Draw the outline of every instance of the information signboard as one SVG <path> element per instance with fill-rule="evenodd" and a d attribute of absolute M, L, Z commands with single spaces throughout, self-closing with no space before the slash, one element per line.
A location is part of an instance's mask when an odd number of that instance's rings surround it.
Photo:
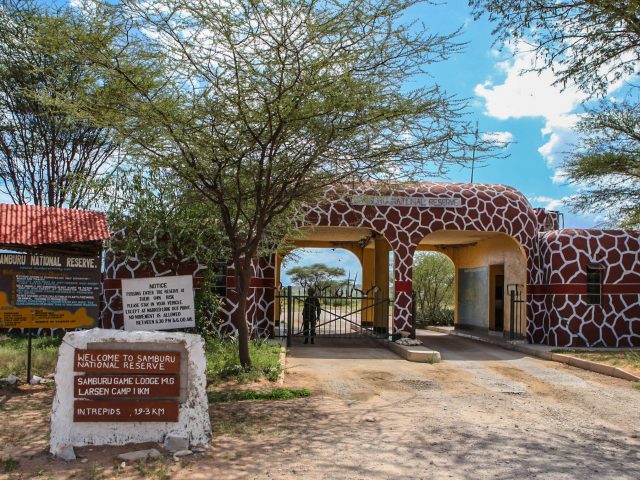
<path fill-rule="evenodd" d="M 74 353 L 74 372 L 82 373 L 74 377 L 73 387 L 74 393 L 74 422 L 178 422 L 180 383 L 180 369 L 181 357 L 179 351 L 149 351 L 76 349 Z"/>
<path fill-rule="evenodd" d="M 66 328 L 93 327 L 98 320 L 101 273 L 100 268 L 100 257 L 79 255 L 0 253 L 0 328 Z"/>
<path fill-rule="evenodd" d="M 122 280 L 122 293 L 125 330 L 159 330 L 195 327 L 195 316 L 193 286 L 193 278 L 189 275 L 182 276 L 159 277 Z"/>

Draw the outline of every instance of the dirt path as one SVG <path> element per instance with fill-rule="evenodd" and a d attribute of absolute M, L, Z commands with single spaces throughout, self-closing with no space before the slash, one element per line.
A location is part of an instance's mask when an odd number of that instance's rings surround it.
<path fill-rule="evenodd" d="M 219 434 L 210 453 L 170 469 L 170 478 L 200 479 L 269 478 L 340 479 L 454 478 L 551 479 L 585 478 L 640 479 L 640 391 L 626 382 L 467 340 L 434 333 L 423 339 L 428 345 L 441 351 L 444 361 L 435 365 L 408 363 L 387 350 L 369 346 L 358 348 L 329 348 L 323 338 L 313 346 L 294 345 L 287 360 L 286 385 L 311 387 L 312 398 L 275 402 L 243 402 L 212 406 L 212 421 Z M 77 467 L 52 468 L 56 477 L 82 476 Z M 135 472 L 118 472 L 106 469 L 105 477 L 136 478 Z M 104 467 L 115 464 L 107 452 L 102 452 Z"/>
<path fill-rule="evenodd" d="M 640 392 L 628 383 L 456 337 L 434 334 L 422 339 L 430 346 L 441 351 L 444 361 L 435 365 L 414 364 L 402 361 L 388 352 L 368 349 L 318 349 L 316 356 L 311 349 L 294 348 L 289 359 L 289 382 L 316 385 L 316 396 L 310 406 L 318 419 L 294 429 L 283 438 L 282 445 L 297 446 L 295 463 L 281 466 L 274 472 L 276 477 L 292 475 L 294 470 L 305 472 L 305 478 L 389 478 L 398 476 L 420 478 L 640 478 Z"/>

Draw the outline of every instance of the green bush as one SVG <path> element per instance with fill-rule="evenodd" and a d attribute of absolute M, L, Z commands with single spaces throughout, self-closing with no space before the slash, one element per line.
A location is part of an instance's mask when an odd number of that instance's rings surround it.
<path fill-rule="evenodd" d="M 306 388 L 297 389 L 287 388 L 275 388 L 266 391 L 244 390 L 239 390 L 215 392 L 211 392 L 208 397 L 210 402 L 214 403 L 227 402 L 231 402 L 247 400 L 284 400 L 296 398 L 310 397 L 310 391 Z"/>
<path fill-rule="evenodd" d="M 280 345 L 256 340 L 251 341 L 249 346 L 253 367 L 249 369 L 245 369 L 240 365 L 238 355 L 238 344 L 234 339 L 228 338 L 223 339 L 210 336 L 206 337 L 207 375 L 208 381 L 212 383 L 233 379 L 240 383 L 257 380 L 264 377 L 271 381 L 277 381 L 281 371 L 279 360 L 280 350 Z"/>
<path fill-rule="evenodd" d="M 417 311 L 416 316 L 416 327 L 433 326 L 452 326 L 454 323 L 454 310 L 451 308 L 443 308 L 435 309 L 429 312 Z"/>

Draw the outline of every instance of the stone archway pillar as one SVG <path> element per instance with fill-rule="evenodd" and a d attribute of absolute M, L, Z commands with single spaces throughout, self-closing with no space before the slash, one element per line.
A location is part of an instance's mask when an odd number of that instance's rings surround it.
<path fill-rule="evenodd" d="M 378 300 L 389 298 L 389 256 L 390 248 L 388 243 L 384 237 L 377 235 L 374 240 L 375 250 L 375 284 L 380 290 L 378 294 Z M 389 314 L 387 302 L 383 301 L 377 304 L 374 315 L 374 328 L 387 329 L 389 321 Z"/>
<path fill-rule="evenodd" d="M 412 310 L 413 306 L 412 297 L 413 286 L 412 281 L 412 275 L 413 255 L 415 251 L 415 245 L 409 241 L 394 244 L 394 291 L 395 295 L 393 319 L 393 329 L 394 333 L 403 331 L 409 333 L 412 331 L 413 319 Z"/>

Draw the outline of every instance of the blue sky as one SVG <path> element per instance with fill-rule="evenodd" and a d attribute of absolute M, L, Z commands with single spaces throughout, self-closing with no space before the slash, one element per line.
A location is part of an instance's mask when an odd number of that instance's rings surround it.
<path fill-rule="evenodd" d="M 566 185 L 562 177 L 561 163 L 564 152 L 568 151 L 576 138 L 572 128 L 582 110 L 583 94 L 570 86 L 564 91 L 552 86 L 553 78 L 551 74 L 520 73 L 529 66 L 533 57 L 527 52 L 514 53 L 513 48 L 507 47 L 500 50 L 491 34 L 492 26 L 486 19 L 473 20 L 466 0 L 451 0 L 441 5 L 417 5 L 408 14 L 406 19 L 422 21 L 433 33 L 450 33 L 462 27 L 459 41 L 468 43 L 463 52 L 452 56 L 449 60 L 429 67 L 430 78 L 425 81 L 437 83 L 449 93 L 468 100 L 470 119 L 477 120 L 481 131 L 495 133 L 514 142 L 509 148 L 509 158 L 494 160 L 484 167 L 475 171 L 474 181 L 478 183 L 497 183 L 510 185 L 523 192 L 534 206 L 564 212 L 566 228 L 587 228 L 601 225 L 602 218 L 595 214 L 575 215 L 562 202 L 575 192 L 575 187 Z M 306 265 L 317 262 L 341 266 L 353 272 L 360 271 L 359 261 L 349 252 L 313 249 L 300 256 L 296 263 Z M 470 170 L 455 168 L 445 180 L 469 182 Z M 608 94 L 618 94 L 616 86 Z M 283 284 L 288 280 L 284 274 Z"/>

